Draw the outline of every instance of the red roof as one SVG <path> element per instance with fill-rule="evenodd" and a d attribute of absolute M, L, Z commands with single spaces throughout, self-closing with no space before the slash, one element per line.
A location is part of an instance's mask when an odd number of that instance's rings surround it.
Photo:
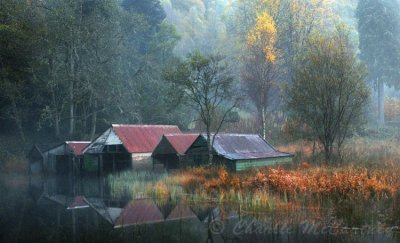
<path fill-rule="evenodd" d="M 181 202 L 174 208 L 168 216 L 166 220 L 177 220 L 186 219 L 195 218 L 197 217 L 193 211 L 192 211 L 188 205 L 185 205 Z"/>
<path fill-rule="evenodd" d="M 185 154 L 187 150 L 200 135 L 201 134 L 165 134 L 164 136 L 179 155 L 183 155 Z"/>
<path fill-rule="evenodd" d="M 128 203 L 123 210 L 121 214 L 118 218 L 114 226 L 115 228 L 133 225 L 148 224 L 160 222 L 164 221 L 164 218 L 158 207 L 156 205 L 152 200 L 143 199 L 139 199 L 132 202 Z"/>
<path fill-rule="evenodd" d="M 76 196 L 68 207 L 67 209 L 72 209 L 85 208 L 89 207 L 88 203 L 84 200 L 86 200 L 84 196 Z"/>
<path fill-rule="evenodd" d="M 66 143 L 69 148 L 75 156 L 78 156 L 83 155 L 83 150 L 92 142 L 86 141 L 66 141 Z"/>
<path fill-rule="evenodd" d="M 158 125 L 117 125 L 113 124 L 112 126 L 114 130 L 129 153 L 149 153 L 153 151 L 157 145 L 164 134 L 175 133 L 181 133 L 180 129 L 176 126 Z"/>

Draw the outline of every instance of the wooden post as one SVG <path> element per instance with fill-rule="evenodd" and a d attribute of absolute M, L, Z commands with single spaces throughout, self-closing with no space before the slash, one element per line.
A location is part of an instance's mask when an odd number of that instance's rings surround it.
<path fill-rule="evenodd" d="M 74 161 L 72 156 L 70 155 L 68 155 L 69 172 L 69 176 L 72 176 L 73 174 L 73 165 Z"/>
<path fill-rule="evenodd" d="M 76 219 L 75 210 L 72 210 L 72 230 L 73 242 L 76 242 Z"/>
<path fill-rule="evenodd" d="M 60 232 L 61 218 L 60 213 L 61 215 L 61 208 L 58 204 L 57 207 L 57 235 L 56 239 L 57 237 L 57 243 L 59 240 L 60 236 Z"/>
<path fill-rule="evenodd" d="M 115 153 L 113 153 L 113 172 L 114 174 L 116 170 L 115 157 Z"/>
<path fill-rule="evenodd" d="M 103 154 L 101 154 L 99 155 L 98 168 L 98 174 L 99 176 L 103 176 Z"/>

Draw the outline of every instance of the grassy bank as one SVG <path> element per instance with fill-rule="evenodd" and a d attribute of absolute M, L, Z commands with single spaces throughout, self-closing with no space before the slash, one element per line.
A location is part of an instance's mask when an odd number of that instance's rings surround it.
<path fill-rule="evenodd" d="M 161 174 L 126 172 L 120 175 L 115 175 L 108 178 L 111 189 L 115 196 L 128 195 L 133 199 L 139 195 L 167 200 L 182 198 L 193 203 L 205 203 L 230 204 L 237 205 L 244 210 L 255 212 L 262 212 L 283 209 L 309 208 L 318 209 L 329 208 L 351 225 L 358 225 L 365 221 L 399 223 L 400 213 L 400 151 L 395 140 L 378 141 L 363 139 L 355 139 L 345 148 L 346 161 L 341 164 L 327 164 L 322 160 L 312 163 L 311 144 L 291 145 L 280 150 L 287 151 L 293 148 L 297 156 L 295 164 L 284 168 L 280 167 L 273 167 L 256 169 L 240 173 L 230 173 L 224 168 L 195 168 L 183 170 L 173 174 L 161 173 Z M 372 207 L 374 210 L 365 210 Z"/>

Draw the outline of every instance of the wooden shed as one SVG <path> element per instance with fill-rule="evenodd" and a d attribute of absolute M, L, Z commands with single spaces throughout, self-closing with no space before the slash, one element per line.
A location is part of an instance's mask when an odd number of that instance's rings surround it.
<path fill-rule="evenodd" d="M 69 175 L 76 172 L 80 172 L 82 170 L 83 162 L 83 152 L 84 148 L 90 144 L 90 141 L 66 141 L 52 148 L 45 152 L 44 166 L 44 170 L 48 173 L 54 173 L 60 175 Z"/>
<path fill-rule="evenodd" d="M 288 163 L 292 161 L 293 155 L 288 153 L 284 153 L 277 150 L 261 137 L 255 134 L 234 134 L 222 133 L 216 135 L 213 146 L 213 163 L 216 165 L 223 165 L 232 171 L 243 171 L 252 168 L 270 166 L 272 165 Z M 187 160 L 189 166 L 198 166 L 206 164 L 208 155 L 207 144 L 207 138 L 206 134 L 201 134 L 189 148 L 186 152 Z"/>
<path fill-rule="evenodd" d="M 31 149 L 27 155 L 28 160 L 29 164 L 28 168 L 29 170 L 29 174 L 38 174 L 44 171 L 44 167 L 45 160 L 47 156 L 46 152 L 53 146 L 50 146 L 42 145 L 38 144 L 34 144 Z"/>
<path fill-rule="evenodd" d="M 98 157 L 98 165 L 100 175 L 105 171 L 113 171 L 131 168 L 138 170 L 152 168 L 152 163 L 151 154 L 161 139 L 164 134 L 177 133 L 181 133 L 180 129 L 176 126 L 162 125 L 120 125 L 114 124 L 98 137 L 85 149 L 84 153 Z"/>
<path fill-rule="evenodd" d="M 172 170 L 181 168 L 184 164 L 184 159 L 186 151 L 201 134 L 165 134 L 160 141 L 157 146 L 152 153 L 153 163 L 154 169 L 160 166 L 168 170 Z"/>

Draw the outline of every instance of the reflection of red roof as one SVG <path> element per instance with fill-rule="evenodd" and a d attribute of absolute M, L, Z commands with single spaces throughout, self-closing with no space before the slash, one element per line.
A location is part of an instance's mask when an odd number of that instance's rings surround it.
<path fill-rule="evenodd" d="M 172 146 L 179 155 L 183 155 L 185 154 L 187 150 L 199 136 L 201 134 L 166 134 L 164 136 Z"/>
<path fill-rule="evenodd" d="M 126 226 L 144 224 L 148 224 L 161 222 L 165 219 L 162 214 L 156 205 L 152 200 L 140 199 L 131 202 L 127 204 L 120 215 L 115 223 L 114 227 L 117 228 Z"/>
<path fill-rule="evenodd" d="M 163 135 L 169 133 L 181 133 L 180 129 L 176 126 L 158 125 L 117 125 L 113 124 L 112 126 L 114 130 L 129 153 L 148 153 L 152 152 L 157 145 Z"/>
<path fill-rule="evenodd" d="M 66 141 L 66 143 L 68 147 L 75 156 L 78 156 L 83 155 L 83 150 L 91 143 L 88 141 Z"/>
<path fill-rule="evenodd" d="M 83 196 L 76 196 L 72 202 L 71 205 L 70 203 L 67 209 L 72 209 L 85 208 L 89 207 L 88 203 L 85 201 L 85 197 Z"/>
<path fill-rule="evenodd" d="M 166 220 L 177 220 L 186 219 L 195 218 L 197 217 L 194 213 L 190 208 L 189 206 L 182 203 L 179 203 L 172 211 L 168 216 Z"/>

